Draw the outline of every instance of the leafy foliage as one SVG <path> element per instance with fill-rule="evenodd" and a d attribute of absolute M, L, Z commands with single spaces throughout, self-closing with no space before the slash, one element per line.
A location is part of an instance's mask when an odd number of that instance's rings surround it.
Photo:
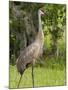
<path fill-rule="evenodd" d="M 19 55 L 22 50 L 33 42 L 37 34 L 38 30 L 38 11 L 39 9 L 43 9 L 44 13 L 45 11 L 45 15 L 46 16 L 42 17 L 43 27 L 45 37 L 44 40 L 44 55 L 43 57 L 47 55 L 47 56 L 52 55 L 57 55 L 57 52 L 59 56 L 60 50 L 58 50 L 58 47 L 62 47 L 59 44 L 59 43 L 61 39 L 63 40 L 66 27 L 65 24 L 66 26 L 66 5 L 62 4 L 53 4 L 33 3 L 27 2 L 29 3 L 23 2 L 10 1 L 9 6 L 9 12 L 10 10 L 9 17 L 10 33 L 10 62 L 11 64 L 15 64 L 16 60 L 17 59 Z M 64 48 L 65 46 L 65 38 L 64 40 Z M 61 52 L 65 51 L 65 47 L 64 50 Z"/>
<path fill-rule="evenodd" d="M 66 19 L 65 15 L 66 17 L 66 6 L 65 5 L 61 5 L 57 4 L 59 5 L 55 4 L 50 4 L 52 5 L 47 4 L 44 8 L 45 10 L 46 8 L 47 16 L 44 17 L 46 17 L 45 22 L 44 22 L 47 28 L 47 33 L 48 31 L 51 35 L 51 45 L 53 52 L 54 55 L 57 50 L 57 48 L 58 40 L 62 38 L 63 36 L 63 32 L 65 32 Z"/>

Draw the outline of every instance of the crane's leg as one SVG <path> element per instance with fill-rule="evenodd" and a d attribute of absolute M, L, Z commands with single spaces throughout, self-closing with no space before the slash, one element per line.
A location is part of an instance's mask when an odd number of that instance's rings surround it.
<path fill-rule="evenodd" d="M 22 74 L 18 83 L 17 87 L 18 89 L 22 78 Z"/>
<path fill-rule="evenodd" d="M 34 64 L 32 62 L 32 79 L 33 89 L 34 87 Z"/>

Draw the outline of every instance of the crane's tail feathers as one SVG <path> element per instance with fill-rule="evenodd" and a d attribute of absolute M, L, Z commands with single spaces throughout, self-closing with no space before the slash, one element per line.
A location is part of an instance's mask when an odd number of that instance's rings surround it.
<path fill-rule="evenodd" d="M 22 74 L 18 83 L 17 87 L 18 89 L 22 78 Z"/>

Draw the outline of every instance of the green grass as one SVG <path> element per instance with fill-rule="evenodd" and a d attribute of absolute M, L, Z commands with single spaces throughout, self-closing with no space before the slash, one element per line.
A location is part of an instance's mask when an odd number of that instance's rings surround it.
<path fill-rule="evenodd" d="M 35 66 L 34 69 L 34 77 L 35 87 L 51 86 L 65 85 L 66 83 L 66 76 L 65 67 L 65 63 L 63 59 L 54 59 L 53 57 L 49 59 L 49 58 L 46 59 L 44 63 L 46 65 L 42 67 L 38 66 Z M 10 65 L 10 82 L 9 80 L 10 84 L 9 87 L 12 88 L 17 88 L 18 82 L 20 78 L 20 75 L 17 71 L 16 66 L 14 66 Z M 29 67 L 24 73 L 22 77 L 22 78 L 19 88 L 32 87 L 32 82 L 31 71 L 31 67 Z"/>

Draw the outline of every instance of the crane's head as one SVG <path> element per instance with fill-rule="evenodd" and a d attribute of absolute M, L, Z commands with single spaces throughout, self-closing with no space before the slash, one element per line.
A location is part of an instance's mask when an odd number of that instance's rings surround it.
<path fill-rule="evenodd" d="M 39 14 L 43 15 L 42 16 L 46 14 L 44 10 L 43 9 L 39 9 Z"/>
<path fill-rule="evenodd" d="M 42 15 L 44 15 L 44 12 L 41 10 L 39 10 L 39 13 Z"/>

